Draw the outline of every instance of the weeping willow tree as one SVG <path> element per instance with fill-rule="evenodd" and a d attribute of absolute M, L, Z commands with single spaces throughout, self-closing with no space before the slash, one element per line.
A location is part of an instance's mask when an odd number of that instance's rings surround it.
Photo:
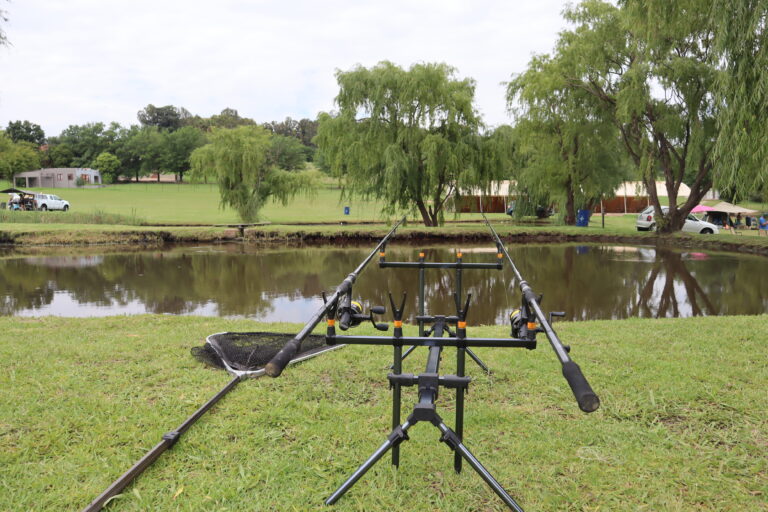
<path fill-rule="evenodd" d="M 764 200 L 768 199 L 768 143 L 768 51 L 768 0 L 716 0 L 710 3 L 713 22 L 717 28 L 716 43 L 725 67 L 718 90 L 724 108 L 719 123 L 720 131 L 716 150 L 721 164 L 715 177 L 715 184 L 720 187 L 732 189 L 736 194 L 736 198 L 759 192 Z"/>
<path fill-rule="evenodd" d="M 485 154 L 497 147 L 494 137 L 479 134 L 483 124 L 473 105 L 475 86 L 473 79 L 456 79 L 456 70 L 445 64 L 417 64 L 405 70 L 389 62 L 382 62 L 370 69 L 359 67 L 336 75 L 340 90 L 336 100 L 339 110 L 335 115 L 324 113 L 320 115 L 316 142 L 332 172 L 341 178 L 349 194 L 383 199 L 385 213 L 391 213 L 398 209 L 418 209 L 425 226 L 437 226 L 442 220 L 446 200 L 459 195 L 461 189 L 478 185 L 487 187 L 493 174 L 502 170 L 498 160 Z"/>
<path fill-rule="evenodd" d="M 714 186 L 734 192 L 735 199 L 742 199 L 753 193 L 762 193 L 764 199 L 768 199 L 768 172 L 765 167 L 768 160 L 768 48 L 768 0 L 633 0 L 623 0 L 622 4 L 632 17 L 631 22 L 649 41 L 663 41 L 670 29 L 695 23 L 713 31 L 712 43 L 707 48 L 713 52 L 720 70 L 714 90 L 718 104 L 717 141 L 713 152 L 717 161 L 713 174 Z"/>
<path fill-rule="evenodd" d="M 507 85 L 507 99 L 510 110 L 516 117 L 515 138 L 519 147 L 520 164 L 514 173 L 519 191 L 525 191 L 526 199 L 534 204 L 543 201 L 556 203 L 564 213 L 564 222 L 569 225 L 576 224 L 576 209 L 591 209 L 603 196 L 610 196 L 627 175 L 626 168 L 623 164 L 617 129 L 608 113 L 593 96 L 583 90 L 570 87 L 568 62 L 558 56 L 552 57 L 542 55 L 533 58 L 525 72 L 516 76 Z"/>
<path fill-rule="evenodd" d="M 221 197 L 221 206 L 233 208 L 244 222 L 252 222 L 258 219 L 259 212 L 269 198 L 285 205 L 299 192 L 311 193 L 316 189 L 317 180 L 315 172 L 300 172 L 284 170 L 271 163 L 268 157 L 272 142 L 272 134 L 262 127 L 254 126 L 243 126 L 232 129 L 220 129 L 214 128 L 208 136 L 210 143 L 195 150 L 190 157 L 192 179 L 198 180 L 204 177 L 211 177 L 217 181 Z"/>
<path fill-rule="evenodd" d="M 672 24 L 663 19 L 657 20 L 651 32 L 635 13 L 635 8 L 649 3 L 641 0 L 622 2 L 621 6 L 598 0 L 586 0 L 565 11 L 565 16 L 576 28 L 561 33 L 557 47 L 558 54 L 573 65 L 568 79 L 572 88 L 587 92 L 610 113 L 618 130 L 625 150 L 640 173 L 654 209 L 660 232 L 668 233 L 681 230 L 688 214 L 701 200 L 712 185 L 712 172 L 716 162 L 713 151 L 717 135 L 716 124 L 719 107 L 714 94 L 718 72 L 713 30 L 706 11 L 689 9 Z M 664 213 L 656 187 L 657 180 L 662 182 L 670 205 Z M 685 201 L 678 197 L 683 182 L 690 187 L 691 192 Z"/>

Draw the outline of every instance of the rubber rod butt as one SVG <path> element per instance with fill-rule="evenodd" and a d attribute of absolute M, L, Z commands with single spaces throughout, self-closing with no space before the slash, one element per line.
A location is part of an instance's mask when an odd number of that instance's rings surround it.
<path fill-rule="evenodd" d="M 596 411 L 600 405 L 600 401 L 598 397 L 594 392 L 587 381 L 578 365 L 572 361 L 568 361 L 562 365 L 562 373 L 570 386 L 580 408 L 583 412 L 590 413 Z"/>
<path fill-rule="evenodd" d="M 265 367 L 265 373 L 271 377 L 278 377 L 298 351 L 300 347 L 300 341 L 293 339 L 286 344 L 267 364 Z"/>

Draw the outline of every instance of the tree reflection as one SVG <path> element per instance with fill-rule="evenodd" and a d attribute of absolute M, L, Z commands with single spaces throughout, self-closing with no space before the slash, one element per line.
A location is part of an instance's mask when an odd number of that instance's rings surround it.
<path fill-rule="evenodd" d="M 58 294 L 64 294 L 85 311 L 92 308 L 102 311 L 138 303 L 146 312 L 178 314 L 200 313 L 302 322 L 307 310 L 319 307 L 321 291 L 332 291 L 368 253 L 368 248 L 313 247 L 307 248 L 259 249 L 240 244 L 203 249 L 194 248 L 106 255 L 86 258 L 34 257 L 0 259 L 0 314 L 30 313 L 52 304 Z M 571 320 L 606 318 L 692 316 L 726 314 L 759 314 L 768 310 L 768 275 L 763 257 L 706 254 L 701 255 L 664 249 L 608 246 L 519 245 L 509 247 L 516 265 L 537 292 L 544 294 L 543 310 L 563 310 Z M 509 312 L 520 305 L 520 295 L 509 267 L 502 270 L 463 270 L 463 292 L 473 294 L 469 318 L 471 325 L 506 323 Z M 388 305 L 387 292 L 399 298 L 404 291 L 408 293 L 406 316 L 411 319 L 417 314 L 418 290 L 418 269 L 380 269 L 374 260 L 355 282 L 354 295 L 371 305 Z M 428 314 L 454 314 L 455 274 L 454 270 L 426 270 L 426 305 Z M 390 244 L 387 260 L 416 261 L 419 248 Z M 453 248 L 441 247 L 426 248 L 428 261 L 456 261 Z M 464 261 L 495 262 L 495 252 L 464 252 Z"/>

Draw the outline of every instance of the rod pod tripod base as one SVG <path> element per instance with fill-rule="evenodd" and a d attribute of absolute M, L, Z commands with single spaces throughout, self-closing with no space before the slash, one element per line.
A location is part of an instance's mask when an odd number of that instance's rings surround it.
<path fill-rule="evenodd" d="M 407 432 L 411 427 L 420 421 L 429 421 L 442 432 L 440 441 L 445 443 L 468 463 L 509 508 L 517 512 L 525 512 L 460 440 L 454 431 L 449 428 L 435 411 L 433 407 L 420 407 L 428 404 L 419 404 L 405 423 L 392 430 L 387 440 L 326 500 L 325 505 L 333 505 L 380 459 L 392 448 L 409 439 Z"/>

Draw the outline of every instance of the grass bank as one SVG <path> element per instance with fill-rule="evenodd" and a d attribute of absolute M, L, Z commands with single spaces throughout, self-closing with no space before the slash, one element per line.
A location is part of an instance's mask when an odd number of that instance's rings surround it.
<path fill-rule="evenodd" d="M 99 244 L 158 245 L 169 243 L 209 243 L 238 240 L 261 244 L 367 243 L 376 243 L 392 226 L 384 224 L 307 226 L 301 225 L 270 225 L 245 229 L 245 237 L 240 237 L 238 229 L 218 226 L 200 227 L 165 226 L 161 227 L 142 226 L 54 224 L 19 224 L 4 224 L 0 230 L 0 243 L 20 248 L 57 245 L 95 245 Z M 580 227 L 547 225 L 515 224 L 506 219 L 493 218 L 492 223 L 507 243 L 616 243 L 650 245 L 663 247 L 749 253 L 768 256 L 768 237 L 736 236 L 730 234 L 710 235 L 694 235 L 682 233 L 659 237 L 655 233 L 634 231 L 615 225 Z M 476 223 L 464 223 L 448 224 L 439 228 L 425 228 L 415 223 L 411 223 L 398 229 L 396 240 L 424 243 L 455 242 L 490 242 L 489 232 L 484 225 Z"/>
<path fill-rule="evenodd" d="M 546 341 L 537 351 L 478 349 L 479 355 L 494 369 L 491 377 L 468 365 L 474 380 L 467 399 L 466 444 L 527 510 L 701 510 L 724 511 L 764 510 L 768 488 L 768 367 L 765 356 L 768 322 L 766 316 L 562 323 L 558 330 L 602 399 L 602 408 L 590 416 L 579 412 Z M 260 326 L 248 321 L 160 316 L 97 319 L 0 318 L 0 510 L 79 510 L 230 379 L 223 371 L 205 368 L 188 354 L 211 332 L 265 328 L 295 332 L 296 325 Z M 266 378 L 244 382 L 201 420 L 109 508 L 116 510 L 325 510 L 322 501 L 382 442 L 389 430 L 390 396 L 385 377 L 392 352 L 387 348 L 348 347 L 288 370 L 280 380 Z M 432 427 L 416 425 L 402 449 L 402 466 L 397 472 L 383 459 L 335 506 L 333 510 L 507 510 L 474 472 L 452 473 L 452 455 Z M 437 405 L 452 425 L 453 393 L 443 392 Z M 408 358 L 405 371 L 422 371 L 424 352 Z M 473 328 L 474 334 L 504 336 L 506 328 Z M 447 352 L 442 370 L 454 371 L 452 353 Z M 415 402 L 413 390 L 404 392 L 406 407 Z"/>
<path fill-rule="evenodd" d="M 219 208 L 218 190 L 215 185 L 127 184 L 94 189 L 69 189 L 60 193 L 73 204 L 70 212 L 0 212 L 0 244 L 20 246 L 53 245 L 124 244 L 155 245 L 166 243 L 206 243 L 239 238 L 239 231 L 225 226 L 239 222 L 233 210 Z M 296 197 L 287 207 L 270 202 L 262 211 L 264 220 L 271 222 L 269 226 L 248 228 L 245 240 L 262 243 L 304 243 L 352 240 L 368 241 L 377 239 L 386 229 L 379 202 L 360 200 L 341 200 L 341 190 L 328 180 L 314 197 Z M 589 227 L 562 226 L 552 219 L 535 223 L 514 221 L 504 214 L 494 214 L 489 217 L 510 242 L 596 242 L 643 243 L 680 247 L 768 254 L 768 237 L 758 237 L 755 230 L 735 236 L 728 233 L 712 236 L 675 234 L 667 237 L 658 237 L 653 233 L 638 233 L 635 228 L 635 214 L 605 216 L 605 228 L 599 215 L 593 215 Z M 451 222 L 438 229 L 425 229 L 417 218 L 411 218 L 409 226 L 400 229 L 401 236 L 415 240 L 438 241 L 487 240 L 487 231 L 477 214 L 463 214 L 456 217 L 449 214 L 446 219 Z M 344 206 L 350 206 L 350 215 L 344 215 Z"/>

